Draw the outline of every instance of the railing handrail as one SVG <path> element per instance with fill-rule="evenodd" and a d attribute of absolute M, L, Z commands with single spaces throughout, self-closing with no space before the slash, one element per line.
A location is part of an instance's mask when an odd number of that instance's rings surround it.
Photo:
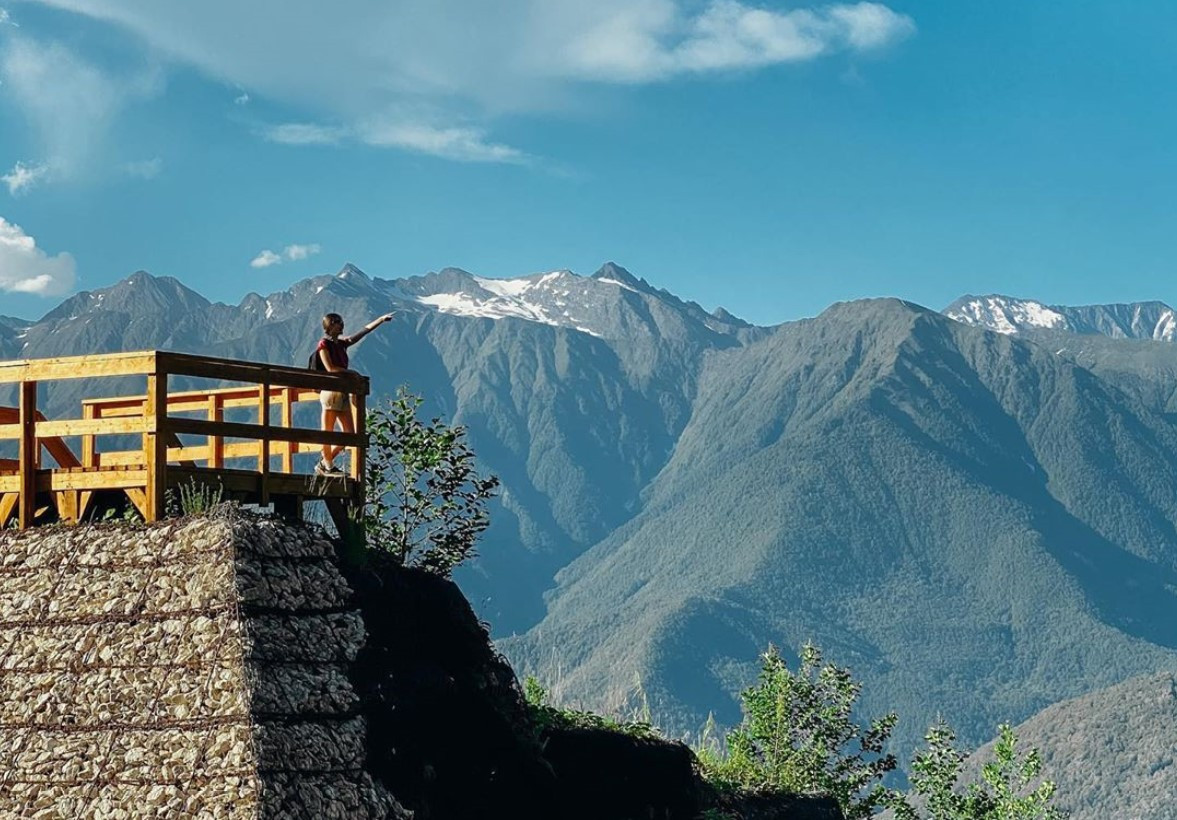
<path fill-rule="evenodd" d="M 0 362 L 0 384 L 17 384 L 19 401 L 12 418 L 0 418 L 0 439 L 19 440 L 19 476 L 0 480 L 8 489 L 0 494 L 0 523 L 18 502 L 20 527 L 32 525 L 42 445 L 62 464 L 57 448 L 84 471 L 103 469 L 105 454 L 120 463 L 140 465 L 142 475 L 127 473 L 119 480 L 149 522 L 162 516 L 170 456 L 193 469 L 195 461 L 207 461 L 209 470 L 223 470 L 225 459 L 256 458 L 260 504 L 270 503 L 270 456 L 281 457 L 284 473 L 292 473 L 294 455 L 325 445 L 353 448 L 350 487 L 361 488 L 365 462 L 364 413 L 369 379 L 356 373 L 330 374 L 287 365 L 243 361 L 167 351 L 130 352 Z M 47 420 L 37 410 L 37 383 L 93 378 L 146 376 L 146 394 L 82 400 L 82 419 Z M 326 390 L 351 394 L 356 430 L 355 434 L 293 426 L 293 406 L 300 402 L 317 400 L 317 392 Z M 248 386 L 169 392 L 168 377 L 192 377 L 244 383 Z M 94 442 L 98 436 L 142 434 L 142 448 L 99 454 Z M 226 421 L 222 415 L 227 408 L 255 408 L 258 423 Z M 69 505 L 74 521 L 85 513 L 87 497 L 58 500 Z M 70 492 L 103 482 L 85 476 L 69 484 Z M 61 439 L 82 438 L 81 459 L 77 458 Z M 179 435 L 204 437 L 204 445 L 184 445 Z M 172 414 L 204 411 L 204 420 Z M 282 412 L 276 425 L 271 419 L 271 410 L 276 403 Z M 250 445 L 226 443 L 226 438 L 250 439 Z M 363 490 L 351 489 L 355 504 Z"/>
<path fill-rule="evenodd" d="M 208 378 L 257 384 L 268 381 L 271 386 L 296 387 L 367 395 L 369 383 L 365 377 L 352 373 L 340 374 L 322 373 L 298 366 L 246 361 L 170 351 L 136 351 L 78 356 L 0 361 L 0 384 L 12 384 L 30 381 L 40 382 L 121 376 L 161 374 Z"/>

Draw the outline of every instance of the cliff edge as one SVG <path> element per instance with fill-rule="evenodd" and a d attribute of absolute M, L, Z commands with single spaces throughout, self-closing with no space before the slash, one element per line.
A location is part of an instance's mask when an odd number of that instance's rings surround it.
<path fill-rule="evenodd" d="M 597 730 L 536 730 L 513 673 L 454 583 L 420 571 L 401 568 L 375 551 L 361 567 L 341 564 L 335 546 L 318 529 L 223 508 L 209 516 L 145 526 L 110 524 L 0 532 L 0 760 L 0 817 L 219 818 L 544 818 L 683 818 L 699 817 L 710 796 L 688 748 L 676 743 Z M 746 815 L 791 820 L 838 820 L 837 806 L 825 798 L 793 798 L 750 809 Z"/>

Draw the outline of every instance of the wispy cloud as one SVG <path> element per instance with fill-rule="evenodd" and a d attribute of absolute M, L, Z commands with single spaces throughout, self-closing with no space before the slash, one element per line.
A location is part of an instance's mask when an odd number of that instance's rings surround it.
<path fill-rule="evenodd" d="M 135 31 L 157 53 L 263 98 L 295 107 L 307 120 L 264 128 L 265 139 L 290 145 L 327 145 L 351 140 L 467 161 L 521 162 L 525 151 L 493 138 L 492 125 L 502 114 L 544 112 L 573 101 L 585 85 L 654 83 L 874 51 L 903 40 L 917 30 L 913 19 L 879 2 L 838 3 L 783 9 L 731 0 L 504 0 L 447 0 L 374 4 L 367 0 L 337 0 L 329 15 L 313 0 L 288 0 L 276 14 L 272 4 L 214 0 L 197 3 L 163 3 L 152 0 L 38 0 L 43 3 L 98 18 Z M 307 59 L 308 54 L 340 56 L 332 59 Z"/>
<path fill-rule="evenodd" d="M 162 75 L 155 71 L 123 76 L 114 74 L 88 61 L 66 45 L 53 42 L 47 43 L 21 35 L 8 37 L 0 54 L 0 91 L 17 105 L 41 144 L 44 161 L 36 166 L 22 164 L 26 171 L 23 177 L 14 169 L 12 176 L 26 180 L 22 188 L 38 181 L 67 179 L 93 167 L 92 158 L 103 150 L 106 131 L 119 112 L 132 102 L 152 96 L 160 91 Z M 27 171 L 41 170 L 29 180 Z"/>
<path fill-rule="evenodd" d="M 0 26 L 7 25 L 14 27 L 19 27 L 17 23 L 11 19 L 9 12 L 0 6 Z"/>
<path fill-rule="evenodd" d="M 393 147 L 452 160 L 470 162 L 520 163 L 528 160 L 527 154 L 515 148 L 489 140 L 484 129 L 469 127 L 438 127 L 425 124 L 400 121 L 366 121 L 353 128 L 336 125 L 308 123 L 287 123 L 265 127 L 262 131 L 263 136 L 270 141 L 291 146 L 332 146 L 347 142 L 360 143 L 375 147 Z"/>
<path fill-rule="evenodd" d="M 269 249 L 262 250 L 250 263 L 251 267 L 259 269 L 281 264 L 287 261 L 293 262 L 303 260 L 319 253 L 322 247 L 318 244 L 313 243 L 309 244 L 288 244 L 279 254 Z"/>
<path fill-rule="evenodd" d="M 262 135 L 269 141 L 282 144 L 299 146 L 312 145 L 334 145 L 339 143 L 349 135 L 348 129 L 337 126 L 333 126 L 310 123 L 285 123 L 262 128 Z"/>
<path fill-rule="evenodd" d="M 396 147 L 416 152 L 464 162 L 522 163 L 529 159 L 524 152 L 507 145 L 490 141 L 483 129 L 466 127 L 435 127 L 421 124 L 401 123 L 391 123 L 382 125 L 366 125 L 360 132 L 360 138 L 367 144 L 379 147 Z"/>
<path fill-rule="evenodd" d="M 155 157 L 150 159 L 124 163 L 121 167 L 123 172 L 130 176 L 146 180 L 154 179 L 159 176 L 163 169 L 163 160 L 159 157 Z"/>
<path fill-rule="evenodd" d="M 251 96 L 247 93 L 243 92 L 234 98 L 234 104 L 238 106 L 242 106 L 247 105 L 251 100 Z"/>
<path fill-rule="evenodd" d="M 299 261 L 317 254 L 322 250 L 320 244 L 292 244 L 285 247 L 283 251 L 283 258 L 289 261 Z"/>
<path fill-rule="evenodd" d="M 50 169 L 47 164 L 34 164 L 18 161 L 9 173 L 2 176 L 0 178 L 8 188 L 10 195 L 17 196 L 25 192 L 49 175 Z"/>
<path fill-rule="evenodd" d="M 36 246 L 36 241 L 18 226 L 0 217 L 0 291 L 27 293 L 47 296 L 60 295 L 72 289 L 76 279 L 75 261 L 69 253 L 60 253 L 55 256 L 50 256 Z"/>

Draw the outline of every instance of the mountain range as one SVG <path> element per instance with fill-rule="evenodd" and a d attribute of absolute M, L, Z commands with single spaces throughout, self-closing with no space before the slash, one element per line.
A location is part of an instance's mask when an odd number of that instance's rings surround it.
<path fill-rule="evenodd" d="M 816 317 L 765 329 L 683 300 L 610 263 L 590 277 L 556 271 L 501 281 L 453 269 L 394 281 L 372 278 L 353 266 L 230 306 L 211 303 L 174 280 L 138 273 L 111 288 L 73 296 L 37 321 L 0 319 L 0 352 L 22 358 L 156 347 L 275 362 L 305 362 L 323 312 L 340 311 L 352 327 L 391 308 L 398 318 L 363 342 L 354 358 L 380 396 L 405 383 L 427 398 L 427 408 L 465 426 L 482 463 L 504 482 L 479 559 L 458 578 L 518 670 L 536 673 L 560 699 L 600 709 L 623 708 L 638 679 L 660 722 L 677 732 L 697 731 L 710 711 L 729 724 L 739 718 L 736 693 L 756 676 L 757 656 L 771 640 L 791 652 L 811 638 L 864 682 L 863 713 L 900 712 L 895 748 L 905 758 L 938 713 L 949 719 L 966 743 L 982 743 L 1000 721 L 1018 722 L 1051 704 L 1138 676 L 1177 669 L 1177 428 L 1177 346 L 1172 345 L 1172 310 L 1159 303 L 1064 308 L 998 296 L 963 298 L 941 313 L 894 299 L 839 303 Z M 74 382 L 47 396 L 50 414 L 65 413 L 90 387 Z"/>

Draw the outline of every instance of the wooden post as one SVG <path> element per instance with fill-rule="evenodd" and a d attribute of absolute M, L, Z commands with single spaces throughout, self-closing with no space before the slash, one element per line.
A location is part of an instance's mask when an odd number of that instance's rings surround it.
<path fill-rule="evenodd" d="M 166 513 L 165 508 L 167 480 L 167 373 L 161 365 L 157 356 L 154 371 L 147 376 L 147 394 L 144 409 L 145 423 L 149 431 L 146 435 L 144 458 L 147 470 L 146 505 L 147 513 L 145 517 L 149 524 L 163 519 Z"/>
<path fill-rule="evenodd" d="M 293 388 L 286 387 L 281 390 L 281 426 L 288 429 L 293 428 Z M 295 442 L 286 441 L 281 444 L 281 471 L 288 474 L 294 473 L 293 458 L 297 446 Z"/>
<path fill-rule="evenodd" d="M 88 469 L 97 466 L 96 461 L 96 436 L 92 434 L 86 434 L 82 436 L 82 466 Z M 86 420 L 93 420 L 97 418 L 101 418 L 101 409 L 93 405 L 83 405 L 83 418 Z"/>
<path fill-rule="evenodd" d="M 19 389 L 19 408 L 18 415 L 20 427 L 19 460 L 20 494 L 18 504 L 18 525 L 21 530 L 31 527 L 35 518 L 36 472 L 37 452 L 39 448 L 36 436 L 35 420 L 36 416 L 36 391 L 37 383 L 33 381 L 21 381 Z"/>
<path fill-rule="evenodd" d="M 357 434 L 366 436 L 366 396 L 361 392 L 357 392 L 352 398 L 354 428 Z M 354 454 L 351 460 L 351 477 L 362 483 L 364 479 L 366 452 L 366 437 L 365 444 L 354 447 Z"/>
<path fill-rule="evenodd" d="M 208 467 L 215 469 L 222 469 L 224 465 L 224 447 L 223 436 L 208 436 L 207 443 L 209 452 Z M 208 421 L 223 422 L 223 398 L 219 395 L 208 396 Z"/>
<path fill-rule="evenodd" d="M 270 450 L 269 428 L 270 424 L 269 402 L 270 380 L 269 369 L 264 367 L 262 379 L 259 389 L 258 409 L 259 417 L 258 423 L 263 429 L 259 443 L 258 467 L 260 475 L 259 484 L 260 506 L 266 506 L 270 504 L 269 492 Z"/>

